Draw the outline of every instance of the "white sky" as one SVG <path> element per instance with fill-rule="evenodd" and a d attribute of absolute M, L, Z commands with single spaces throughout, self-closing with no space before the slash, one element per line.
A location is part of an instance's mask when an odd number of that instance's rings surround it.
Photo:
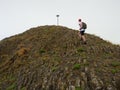
<path fill-rule="evenodd" d="M 60 25 L 70 28 L 78 30 L 79 26 L 78 25 L 78 19 L 80 18 L 85 22 L 87 23 L 88 27 L 88 28 L 86 31 L 86 33 L 94 34 L 103 38 L 104 39 L 116 44 L 120 44 L 120 25 L 119 27 L 120 21 L 120 0 L 0 0 L 0 40 L 13 35 L 18 34 L 30 29 L 30 28 L 39 26 L 48 25 L 56 25 L 56 15 L 58 14 L 60 15 L 59 20 Z"/>

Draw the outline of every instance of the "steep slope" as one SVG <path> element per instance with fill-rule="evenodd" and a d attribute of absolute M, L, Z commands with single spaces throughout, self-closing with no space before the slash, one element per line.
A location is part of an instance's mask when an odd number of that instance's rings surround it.
<path fill-rule="evenodd" d="M 96 36 L 88 34 L 86 35 L 87 39 L 87 45 L 84 45 L 78 36 L 78 31 L 70 29 L 65 27 L 57 26 L 42 26 L 40 27 L 32 28 L 24 33 L 7 38 L 1 41 L 0 42 L 0 90 L 119 90 L 120 86 L 120 46 L 111 44 Z"/>

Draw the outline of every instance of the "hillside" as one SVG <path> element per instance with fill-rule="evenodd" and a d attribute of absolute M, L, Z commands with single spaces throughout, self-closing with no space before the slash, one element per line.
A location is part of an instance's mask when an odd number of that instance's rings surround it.
<path fill-rule="evenodd" d="M 86 34 L 87 39 L 87 43 L 85 46 L 82 42 L 78 36 L 78 32 L 77 30 L 73 30 L 66 27 L 58 26 L 41 26 L 39 27 L 31 28 L 31 29 L 18 35 L 12 36 L 1 41 L 0 42 L 0 90 L 120 90 L 120 46 L 112 44 L 94 35 Z"/>

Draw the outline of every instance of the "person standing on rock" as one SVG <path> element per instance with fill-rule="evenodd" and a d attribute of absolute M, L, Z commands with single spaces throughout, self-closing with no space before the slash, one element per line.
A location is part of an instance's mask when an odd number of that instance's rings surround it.
<path fill-rule="evenodd" d="M 80 32 L 78 34 L 80 38 L 84 43 L 85 45 L 86 43 L 86 39 L 84 34 L 85 32 L 85 30 L 87 27 L 86 23 L 82 22 L 82 20 L 80 19 L 78 19 L 79 24 L 80 28 L 79 27 Z"/>

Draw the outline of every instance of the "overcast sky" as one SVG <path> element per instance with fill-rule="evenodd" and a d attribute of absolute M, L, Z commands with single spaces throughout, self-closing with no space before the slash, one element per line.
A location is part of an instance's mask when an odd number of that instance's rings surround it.
<path fill-rule="evenodd" d="M 88 27 L 86 31 L 86 33 L 94 34 L 104 39 L 116 44 L 120 44 L 120 0 L 0 0 L 0 40 L 1 40 L 7 37 L 18 34 L 30 29 L 30 28 L 39 26 L 48 25 L 55 25 L 57 24 L 56 19 L 57 19 L 56 16 L 58 14 L 60 15 L 59 19 L 59 23 L 61 26 L 65 26 L 69 28 L 71 28 L 77 30 L 79 29 L 78 23 L 78 19 L 80 18 L 85 22 L 87 23 Z"/>

